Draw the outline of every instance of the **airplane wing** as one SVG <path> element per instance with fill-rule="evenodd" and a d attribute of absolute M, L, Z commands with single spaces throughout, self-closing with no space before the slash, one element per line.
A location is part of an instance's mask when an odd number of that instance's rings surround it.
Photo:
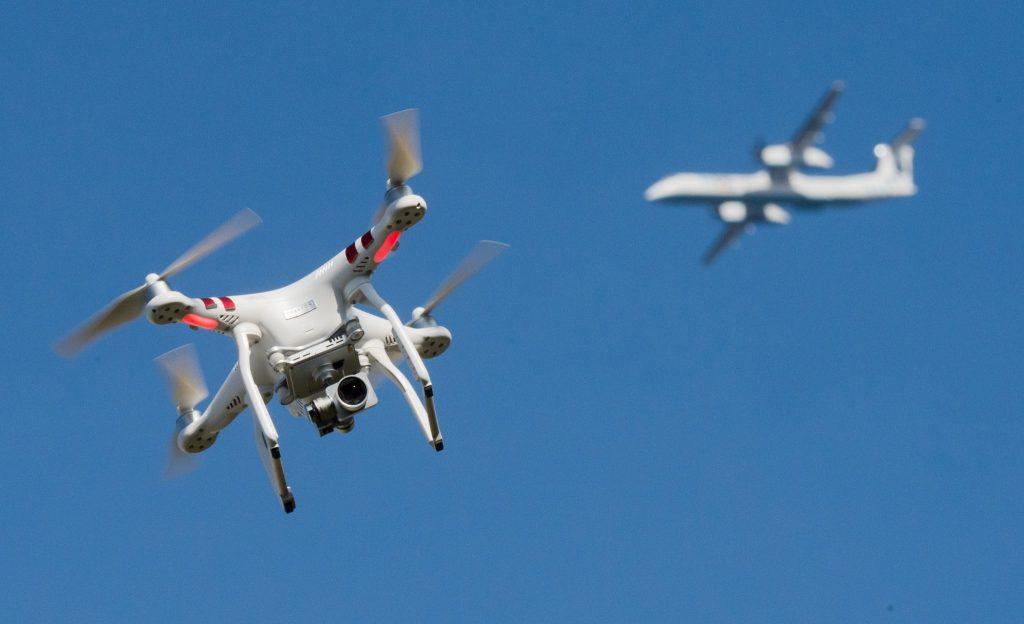
<path fill-rule="evenodd" d="M 732 223 L 727 223 L 725 228 L 720 236 L 706 253 L 703 258 L 703 263 L 708 266 L 715 260 L 720 253 L 732 245 L 738 237 L 742 235 L 748 228 L 751 224 L 746 221 Z"/>
<path fill-rule="evenodd" d="M 806 148 L 813 144 L 823 129 L 834 117 L 832 109 L 837 99 L 844 89 L 844 84 L 840 82 L 835 82 L 806 121 L 793 137 L 791 143 L 793 152 L 799 154 Z"/>

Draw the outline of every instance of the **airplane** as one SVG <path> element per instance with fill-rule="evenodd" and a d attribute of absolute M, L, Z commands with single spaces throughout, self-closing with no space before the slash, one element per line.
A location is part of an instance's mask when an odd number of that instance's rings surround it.
<path fill-rule="evenodd" d="M 167 378 L 178 416 L 171 442 L 169 474 L 180 472 L 189 458 L 210 448 L 223 430 L 245 409 L 251 407 L 256 445 L 273 488 L 287 514 L 296 509 L 295 497 L 284 476 L 278 432 L 266 405 L 275 394 L 295 417 L 311 420 L 322 437 L 334 431 L 350 433 L 357 415 L 378 403 L 374 385 L 385 377 L 398 387 L 430 446 L 439 452 L 445 447 L 436 416 L 434 386 L 423 360 L 439 356 L 451 345 L 452 334 L 433 317 L 433 310 L 459 286 L 509 247 L 503 243 L 482 240 L 425 304 L 414 309 L 409 320 L 404 322 L 370 283 L 374 272 L 398 246 L 400 237 L 424 218 L 428 206 L 423 197 L 414 194 L 407 182 L 422 170 L 417 110 L 409 109 L 382 118 L 389 141 L 386 193 L 369 229 L 335 256 L 298 281 L 275 290 L 253 294 L 194 298 L 172 289 L 167 280 L 260 223 L 260 219 L 252 210 L 243 210 L 183 254 L 160 273 L 147 275 L 143 284 L 123 294 L 55 346 L 59 354 L 69 357 L 103 334 L 143 314 L 156 325 L 181 325 L 231 337 L 237 350 L 238 361 L 204 411 L 196 408 L 208 395 L 193 346 L 187 344 L 156 359 Z M 406 359 L 421 388 L 422 398 L 397 365 Z M 356 306 L 372 306 L 380 316 Z"/>
<path fill-rule="evenodd" d="M 924 120 L 913 118 L 906 128 L 887 144 L 877 144 L 873 150 L 877 161 L 874 171 L 848 175 L 827 176 L 805 174 L 802 169 L 830 169 L 834 161 L 825 151 L 813 144 L 822 138 L 822 130 L 833 118 L 832 108 L 845 87 L 841 81 L 832 85 L 813 112 L 788 143 L 757 146 L 755 156 L 765 168 L 753 173 L 720 174 L 678 173 L 663 177 L 646 190 L 645 199 L 654 202 L 713 205 L 715 217 L 725 224 L 722 233 L 703 257 L 704 265 L 710 264 L 745 232 L 752 232 L 756 224 L 786 225 L 792 218 L 782 204 L 801 209 L 822 209 L 828 206 L 857 204 L 870 201 L 911 196 L 917 192 L 913 176 L 914 151 L 911 143 L 925 127 Z"/>

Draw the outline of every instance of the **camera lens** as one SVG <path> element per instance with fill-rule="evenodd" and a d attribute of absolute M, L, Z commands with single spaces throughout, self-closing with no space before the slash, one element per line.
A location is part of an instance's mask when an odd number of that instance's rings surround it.
<path fill-rule="evenodd" d="M 338 386 L 338 396 L 345 405 L 358 406 L 364 402 L 367 396 L 367 387 L 364 381 L 356 376 L 349 376 L 341 380 Z"/>

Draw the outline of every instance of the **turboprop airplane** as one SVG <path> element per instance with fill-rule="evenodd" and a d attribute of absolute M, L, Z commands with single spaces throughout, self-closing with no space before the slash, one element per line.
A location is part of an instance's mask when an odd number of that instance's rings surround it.
<path fill-rule="evenodd" d="M 911 196 L 916 193 L 913 175 L 914 150 L 910 144 L 925 127 L 924 121 L 915 117 L 889 144 L 877 144 L 873 150 L 878 163 L 873 171 L 848 175 L 807 175 L 803 169 L 830 169 L 834 160 L 814 143 L 821 141 L 823 127 L 833 120 L 832 108 L 844 88 L 842 82 L 835 82 L 807 120 L 788 143 L 758 146 L 754 153 L 765 169 L 752 173 L 727 174 L 679 173 L 664 177 L 645 191 L 647 201 L 706 204 L 715 206 L 715 216 L 726 225 L 722 233 L 702 259 L 708 265 L 744 233 L 753 231 L 755 224 L 786 225 L 792 219 L 783 205 L 804 209 L 820 209 L 834 205 L 849 205 L 878 200 Z"/>

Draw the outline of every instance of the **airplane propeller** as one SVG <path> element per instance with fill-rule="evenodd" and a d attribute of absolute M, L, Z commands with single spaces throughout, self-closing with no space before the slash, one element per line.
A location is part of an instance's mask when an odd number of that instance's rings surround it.
<path fill-rule="evenodd" d="M 259 224 L 261 221 L 258 215 L 250 209 L 245 209 L 237 214 L 177 258 L 160 273 L 147 275 L 146 283 L 122 294 L 73 332 L 59 341 L 54 347 L 57 353 L 65 357 L 71 357 L 75 355 L 91 342 L 107 332 L 138 317 L 144 309 L 150 297 L 148 291 L 151 284 L 164 281 L 199 261 Z"/>
<path fill-rule="evenodd" d="M 186 344 L 155 358 L 155 362 L 167 380 L 169 386 L 171 399 L 180 414 L 184 415 L 192 413 L 197 405 L 207 397 L 209 393 L 203 377 L 194 345 Z M 170 479 L 194 470 L 198 464 L 198 456 L 181 451 L 177 443 L 179 430 L 175 429 L 170 441 L 165 469 L 163 475 L 165 479 Z"/>
<path fill-rule="evenodd" d="M 429 318 L 432 311 L 455 290 L 484 267 L 507 249 L 509 245 L 496 241 L 482 240 L 474 247 L 461 263 L 446 279 L 424 305 L 414 309 L 413 316 L 407 325 L 412 325 L 424 317 Z"/>
<path fill-rule="evenodd" d="M 766 139 L 762 136 L 758 136 L 755 140 L 752 147 L 752 153 L 755 161 L 761 163 L 763 158 L 762 153 L 765 148 L 768 145 Z"/>

